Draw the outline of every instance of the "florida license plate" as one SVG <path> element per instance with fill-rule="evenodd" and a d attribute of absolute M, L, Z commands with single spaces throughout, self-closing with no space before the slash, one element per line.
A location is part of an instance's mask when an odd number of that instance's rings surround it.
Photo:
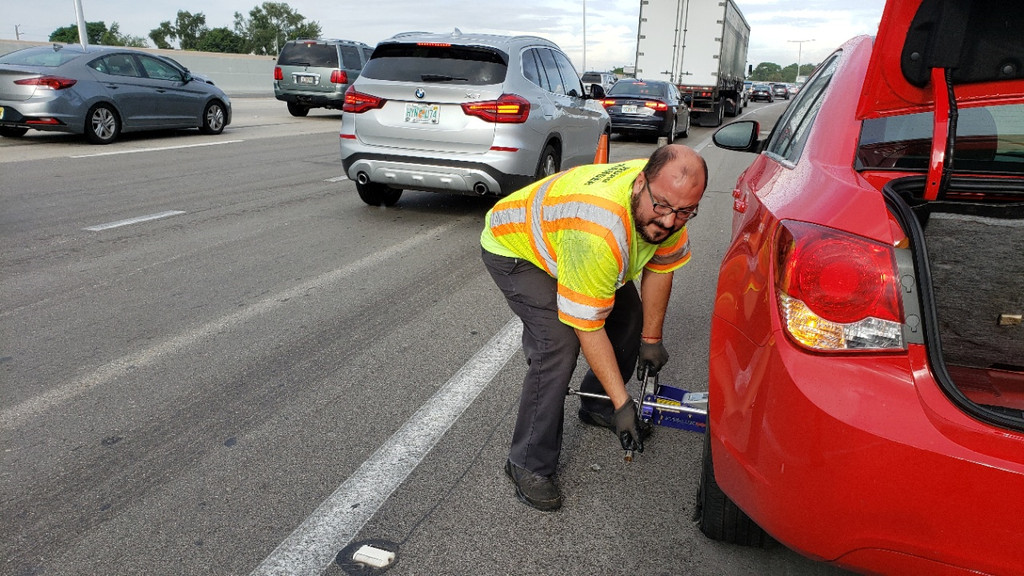
<path fill-rule="evenodd" d="M 633 114 L 637 113 L 637 106 L 635 105 L 623 105 L 621 108 L 622 113 L 629 114 Z"/>
<path fill-rule="evenodd" d="M 438 104 L 407 103 L 405 109 L 405 122 L 414 123 L 435 124 L 439 124 L 439 115 L 440 109 Z"/>
<path fill-rule="evenodd" d="M 316 84 L 316 77 L 308 75 L 295 75 L 295 84 L 311 85 Z"/>

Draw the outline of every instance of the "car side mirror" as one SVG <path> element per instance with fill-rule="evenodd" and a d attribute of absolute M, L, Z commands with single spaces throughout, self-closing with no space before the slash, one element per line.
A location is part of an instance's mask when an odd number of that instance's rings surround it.
<path fill-rule="evenodd" d="M 764 141 L 757 140 L 760 133 L 760 124 L 755 121 L 739 121 L 724 126 L 715 132 L 712 138 L 715 145 L 721 148 L 736 151 L 760 153 Z"/>
<path fill-rule="evenodd" d="M 590 99 L 600 99 L 606 96 L 605 92 L 603 88 L 600 84 L 592 84 L 590 90 Z"/>

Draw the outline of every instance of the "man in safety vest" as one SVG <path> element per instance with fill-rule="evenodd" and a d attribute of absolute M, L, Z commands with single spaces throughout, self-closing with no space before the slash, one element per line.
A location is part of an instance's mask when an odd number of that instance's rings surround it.
<path fill-rule="evenodd" d="M 528 364 L 509 456 L 504 468 L 522 501 L 540 510 L 557 510 L 562 500 L 553 478 L 560 455 L 565 397 L 581 348 L 590 368 L 580 384 L 581 391 L 608 395 L 611 401 L 582 397 L 579 415 L 584 423 L 614 429 L 624 449 L 643 451 L 642 428 L 650 428 L 638 420 L 635 404 L 625 387 L 639 360 L 655 373 L 669 360 L 661 338 L 674 272 L 691 258 L 686 223 L 695 216 L 708 179 L 706 162 L 693 149 L 678 144 L 659 147 L 648 160 L 580 166 L 538 181 L 500 200 L 487 215 L 481 239 L 484 263 L 514 313 L 523 320 L 523 348 Z M 639 295 L 632 280 L 641 277 Z"/>

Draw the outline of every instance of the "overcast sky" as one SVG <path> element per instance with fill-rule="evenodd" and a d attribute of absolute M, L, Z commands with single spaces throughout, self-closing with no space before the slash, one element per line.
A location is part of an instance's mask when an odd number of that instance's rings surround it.
<path fill-rule="evenodd" d="M 408 31 L 446 32 L 458 26 L 462 31 L 513 34 L 525 33 L 542 36 L 559 43 L 580 70 L 606 70 L 634 63 L 640 0 L 397 0 L 289 0 L 285 3 L 308 20 L 319 22 L 324 36 L 362 41 L 372 45 L 396 33 Z M 737 4 L 752 28 L 747 62 L 754 66 L 762 62 L 773 62 L 785 66 L 796 62 L 817 63 L 847 39 L 860 34 L 875 35 L 885 0 L 737 0 Z M 121 33 L 144 38 L 163 21 L 174 21 L 179 10 L 205 15 L 207 26 L 233 28 L 234 12 L 247 13 L 264 0 L 81 0 L 86 21 L 102 21 L 109 26 L 117 21 Z M 75 0 L 4 0 L 0 15 L 0 38 L 45 41 L 55 28 L 76 24 Z"/>

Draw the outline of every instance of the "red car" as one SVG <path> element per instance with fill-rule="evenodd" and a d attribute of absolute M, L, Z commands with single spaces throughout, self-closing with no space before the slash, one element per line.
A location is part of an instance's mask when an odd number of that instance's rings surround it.
<path fill-rule="evenodd" d="M 855 37 L 821 63 L 763 141 L 756 122 L 737 122 L 720 129 L 713 138 L 721 148 L 759 153 L 736 184 L 731 241 L 721 264 L 710 335 L 708 425 L 697 505 L 700 530 L 713 539 L 756 546 L 773 539 L 806 556 L 858 572 L 884 574 L 1024 574 L 1024 118 L 1024 14 L 1017 1 L 888 0 L 876 38 Z"/>

